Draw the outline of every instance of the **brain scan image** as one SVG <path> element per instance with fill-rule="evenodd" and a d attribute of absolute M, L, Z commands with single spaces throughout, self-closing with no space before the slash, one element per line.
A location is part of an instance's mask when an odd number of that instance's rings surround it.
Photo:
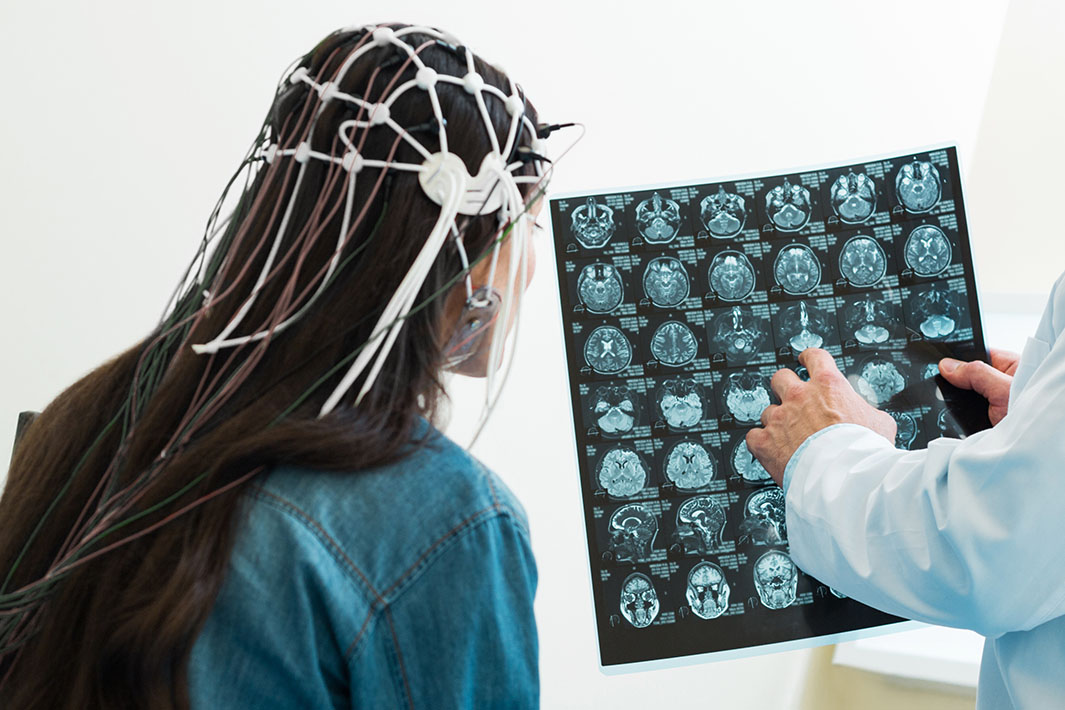
<path fill-rule="evenodd" d="M 770 403 L 769 387 L 765 377 L 752 370 L 729 374 L 724 390 L 724 402 L 728 410 L 737 422 L 750 423 L 759 421 L 763 411 Z"/>
<path fill-rule="evenodd" d="M 733 250 L 726 250 L 715 256 L 708 270 L 708 278 L 711 288 L 723 301 L 740 301 L 746 298 L 755 290 L 755 270 L 747 256 L 741 252 Z"/>
<path fill-rule="evenodd" d="M 761 556 L 754 564 L 754 582 L 761 602 L 766 608 L 776 610 L 786 608 L 796 601 L 797 595 L 798 570 L 788 555 L 776 550 L 770 550 Z"/>
<path fill-rule="evenodd" d="M 650 558 L 653 544 L 658 531 L 658 522 L 656 516 L 643 505 L 633 503 L 618 508 L 609 519 L 610 546 L 618 562 L 630 562 L 643 561 Z"/>
<path fill-rule="evenodd" d="M 591 249 L 601 248 L 608 243 L 616 228 L 613 213 L 613 209 L 604 204 L 597 204 L 594 197 L 588 197 L 585 204 L 579 206 L 572 211 L 571 216 L 572 230 L 578 242 L 586 248 Z"/>
<path fill-rule="evenodd" d="M 634 394 L 627 386 L 598 386 L 595 391 L 592 401 L 592 414 L 596 425 L 603 434 L 618 436 L 626 434 L 633 430 L 636 420 L 636 398 Z"/>
<path fill-rule="evenodd" d="M 940 374 L 938 363 L 930 363 L 925 365 L 922 374 L 922 379 L 926 380 L 933 379 Z"/>
<path fill-rule="evenodd" d="M 931 162 L 915 160 L 902 166 L 896 176 L 895 185 L 898 199 L 908 212 L 919 213 L 926 212 L 933 208 L 939 201 L 941 196 L 941 182 L 940 175 L 936 167 Z"/>
<path fill-rule="evenodd" d="M 674 429 L 688 429 L 699 423 L 703 416 L 703 400 L 700 387 L 692 377 L 678 377 L 665 380 L 661 386 L 658 399 L 658 407 L 662 417 L 668 426 Z"/>
<path fill-rule="evenodd" d="M 776 186 L 767 193 L 765 199 L 766 213 L 777 228 L 783 231 L 798 231 L 809 221 L 812 211 L 810 191 L 806 188 L 799 184 L 791 184 L 786 178 L 782 185 Z"/>
<path fill-rule="evenodd" d="M 716 352 L 724 352 L 729 360 L 746 360 L 759 353 L 768 335 L 768 330 L 765 320 L 756 316 L 750 309 L 735 306 L 728 311 L 717 315 L 712 321 L 709 329 L 710 337 Z"/>
<path fill-rule="evenodd" d="M 622 331 L 613 326 L 601 326 L 593 330 L 586 341 L 584 349 L 584 356 L 587 363 L 594 371 L 603 374 L 616 374 L 629 366 L 632 356 L 632 346 Z"/>
<path fill-rule="evenodd" d="M 652 197 L 639 203 L 636 209 L 636 222 L 638 231 L 649 244 L 664 244 L 672 241 L 678 232 L 681 221 L 679 204 L 673 200 L 662 198 L 657 191 Z"/>
<path fill-rule="evenodd" d="M 906 240 L 904 248 L 904 256 L 907 266 L 913 270 L 916 275 L 924 277 L 936 276 L 944 271 L 950 265 L 952 257 L 952 249 L 950 241 L 942 230 L 932 225 L 923 225 L 914 229 Z"/>
<path fill-rule="evenodd" d="M 676 522 L 677 538 L 687 553 L 707 554 L 721 546 L 721 534 L 726 521 L 725 509 L 708 495 L 702 495 L 686 500 L 678 510 Z"/>
<path fill-rule="evenodd" d="M 891 328 L 898 322 L 894 316 L 891 301 L 869 294 L 847 305 L 842 311 L 841 320 L 846 333 L 850 334 L 860 343 L 864 345 L 875 345 L 887 341 L 891 336 Z"/>
<path fill-rule="evenodd" d="M 876 208 L 876 184 L 865 172 L 857 173 L 850 171 L 846 175 L 842 175 L 831 185 L 831 203 L 834 211 L 841 221 L 850 224 L 855 224 L 863 222 L 871 216 Z"/>
<path fill-rule="evenodd" d="M 608 264 L 602 263 L 594 263 L 583 268 L 578 278 L 577 287 L 579 298 L 589 312 L 600 314 L 608 313 L 616 308 L 623 300 L 624 288 L 622 279 L 616 268 Z"/>
<path fill-rule="evenodd" d="M 649 626 L 657 616 L 660 608 L 660 603 L 651 579 L 642 573 L 632 573 L 624 580 L 620 597 L 620 608 L 623 618 L 636 628 L 644 628 Z"/>
<path fill-rule="evenodd" d="M 664 256 L 652 259 L 646 266 L 643 277 L 643 285 L 645 293 L 654 305 L 663 308 L 672 308 L 682 303 L 689 296 L 689 276 L 682 262 L 673 257 Z"/>
<path fill-rule="evenodd" d="M 897 426 L 897 431 L 895 439 L 895 447 L 901 449 L 909 450 L 916 437 L 918 426 L 916 419 L 910 414 L 905 412 L 890 411 L 889 413 L 895 421 Z"/>
<path fill-rule="evenodd" d="M 776 257 L 774 264 L 773 271 L 776 282 L 785 292 L 794 295 L 801 295 L 809 293 L 820 284 L 822 269 L 819 261 L 811 248 L 800 244 L 791 244 L 782 249 Z"/>
<path fill-rule="evenodd" d="M 643 462 L 635 452 L 629 449 L 618 447 L 607 452 L 599 463 L 597 471 L 597 479 L 599 486 L 611 496 L 623 498 L 635 495 L 645 487 L 648 479 L 648 472 Z"/>
<path fill-rule="evenodd" d="M 865 287 L 870 286 L 878 282 L 885 276 L 887 269 L 887 258 L 883 249 L 877 241 L 871 237 L 859 235 L 851 238 L 846 242 L 839 255 L 839 266 L 841 274 L 852 286 Z"/>
<path fill-rule="evenodd" d="M 904 378 L 894 363 L 879 357 L 875 357 L 864 364 L 861 369 L 857 382 L 857 392 L 875 406 L 880 407 L 905 388 L 906 383 Z"/>
<path fill-rule="evenodd" d="M 748 541 L 756 545 L 778 545 L 787 543 L 784 491 L 775 485 L 754 492 L 749 496 L 745 505 L 745 518 L 741 526 L 741 541 Z"/>
<path fill-rule="evenodd" d="M 737 194 L 727 192 L 723 187 L 719 187 L 718 192 L 703 198 L 700 204 L 700 215 L 702 222 L 712 237 L 719 238 L 729 238 L 738 234 L 744 227 L 746 216 L 745 198 Z"/>
<path fill-rule="evenodd" d="M 918 324 L 919 331 L 927 338 L 933 340 L 949 337 L 956 330 L 961 313 L 951 293 L 937 286 L 933 286 L 914 297 L 910 302 L 912 316 Z"/>
<path fill-rule="evenodd" d="M 780 330 L 795 353 L 799 353 L 808 348 L 820 348 L 825 342 L 826 337 L 830 332 L 832 326 L 829 314 L 822 310 L 812 306 L 808 306 L 805 301 L 801 301 L 796 305 L 791 305 L 781 311 L 780 318 Z"/>
<path fill-rule="evenodd" d="M 650 348 L 652 355 L 664 365 L 677 367 L 685 365 L 695 359 L 698 347 L 696 337 L 688 326 L 678 321 L 667 321 L 659 326 L 652 336 Z"/>
<path fill-rule="evenodd" d="M 704 447 L 698 443 L 687 441 L 682 441 L 673 446 L 666 458 L 665 469 L 666 477 L 680 489 L 692 490 L 704 487 L 714 478 L 714 462 Z"/>
<path fill-rule="evenodd" d="M 715 564 L 703 561 L 693 567 L 688 576 L 686 592 L 686 598 L 690 608 L 695 615 L 703 619 L 713 619 L 722 615 L 728 608 L 730 588 L 726 580 L 722 569 Z"/>
<path fill-rule="evenodd" d="M 763 482 L 770 481 L 771 477 L 759 461 L 750 453 L 744 437 L 740 437 L 732 450 L 731 457 L 731 462 L 734 472 L 744 480 L 750 482 Z"/>

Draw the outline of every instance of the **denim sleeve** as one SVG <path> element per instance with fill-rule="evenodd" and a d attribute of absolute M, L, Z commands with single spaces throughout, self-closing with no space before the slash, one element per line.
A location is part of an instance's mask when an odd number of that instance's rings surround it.
<path fill-rule="evenodd" d="M 438 542 L 387 597 L 379 612 L 368 623 L 349 660 L 353 707 L 456 708 L 535 708 L 539 706 L 538 643 L 533 610 L 537 573 L 526 529 L 509 511 L 503 510 L 471 522 Z"/>

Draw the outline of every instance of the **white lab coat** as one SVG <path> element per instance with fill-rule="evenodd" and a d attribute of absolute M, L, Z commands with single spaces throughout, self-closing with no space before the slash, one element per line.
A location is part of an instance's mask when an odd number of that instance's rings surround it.
<path fill-rule="evenodd" d="M 1065 353 L 1065 275 L 1057 282 L 1035 337 L 1028 340 L 1011 387 L 1009 413 L 996 427 L 962 440 L 938 439 L 923 450 L 904 452 L 870 430 L 850 423 L 832 426 L 810 437 L 789 461 L 784 478 L 791 555 L 802 570 L 853 598 L 896 615 L 936 624 L 971 629 L 986 636 L 977 703 L 979 710 L 1065 708 Z"/>

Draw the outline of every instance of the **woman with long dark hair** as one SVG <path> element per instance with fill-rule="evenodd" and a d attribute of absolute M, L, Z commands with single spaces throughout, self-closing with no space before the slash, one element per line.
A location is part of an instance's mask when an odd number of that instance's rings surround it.
<path fill-rule="evenodd" d="M 16 449 L 0 508 L 0 708 L 524 707 L 537 704 L 537 643 L 532 607 L 536 578 L 523 511 L 498 479 L 434 428 L 445 369 L 486 376 L 494 396 L 507 338 L 532 267 L 528 234 L 543 188 L 535 111 L 512 81 L 443 32 L 391 25 L 337 31 L 320 42 L 283 78 L 262 129 L 231 185 L 243 184 L 231 216 L 220 218 L 228 197 L 219 201 L 201 251 L 155 332 L 62 392 L 29 427 Z"/>

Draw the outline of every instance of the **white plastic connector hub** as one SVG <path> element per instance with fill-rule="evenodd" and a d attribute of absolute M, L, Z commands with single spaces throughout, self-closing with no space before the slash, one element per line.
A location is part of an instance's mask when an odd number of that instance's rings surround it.
<path fill-rule="evenodd" d="M 437 84 L 438 74 L 435 69 L 426 66 L 419 69 L 416 74 L 415 80 L 417 87 L 423 90 L 428 90 Z"/>
<path fill-rule="evenodd" d="M 389 27 L 378 27 L 373 32 L 372 36 L 375 45 L 379 47 L 392 43 L 394 36 L 394 30 Z"/>
<path fill-rule="evenodd" d="M 466 91 L 471 94 L 475 94 L 481 91 L 484 87 L 485 83 L 483 78 L 477 72 L 469 72 L 463 78 L 463 85 Z"/>
<path fill-rule="evenodd" d="M 525 105 L 523 100 L 519 95 L 513 94 L 506 98 L 506 109 L 508 113 L 512 117 L 523 113 Z"/>
<path fill-rule="evenodd" d="M 308 71 L 306 67 L 299 67 L 293 71 L 289 78 L 290 84 L 297 84 L 308 78 Z"/>
<path fill-rule="evenodd" d="M 310 145 L 306 142 L 301 142 L 297 148 L 294 155 L 295 162 L 302 164 L 305 163 L 309 160 L 311 152 Z"/>
<path fill-rule="evenodd" d="M 379 103 L 370 108 L 369 122 L 371 126 L 381 125 L 387 123 L 390 118 L 390 110 L 388 106 L 382 103 Z"/>
<path fill-rule="evenodd" d="M 455 190 L 465 192 L 472 179 L 469 174 L 463 161 L 458 155 L 448 152 L 439 152 L 432 155 L 422 163 L 423 170 L 419 171 L 419 181 L 425 194 L 437 204 L 442 205 L 446 203 Z"/>
<path fill-rule="evenodd" d="M 352 149 L 343 155 L 342 164 L 343 168 L 347 171 L 357 173 L 361 172 L 365 163 L 365 158 Z"/>
<path fill-rule="evenodd" d="M 278 148 L 278 144 L 270 144 L 264 152 L 264 158 L 267 164 L 272 164 L 277 154 Z"/>
<path fill-rule="evenodd" d="M 316 90 L 322 103 L 327 103 L 334 98 L 339 92 L 338 88 L 335 82 L 326 82 L 316 86 Z"/>

